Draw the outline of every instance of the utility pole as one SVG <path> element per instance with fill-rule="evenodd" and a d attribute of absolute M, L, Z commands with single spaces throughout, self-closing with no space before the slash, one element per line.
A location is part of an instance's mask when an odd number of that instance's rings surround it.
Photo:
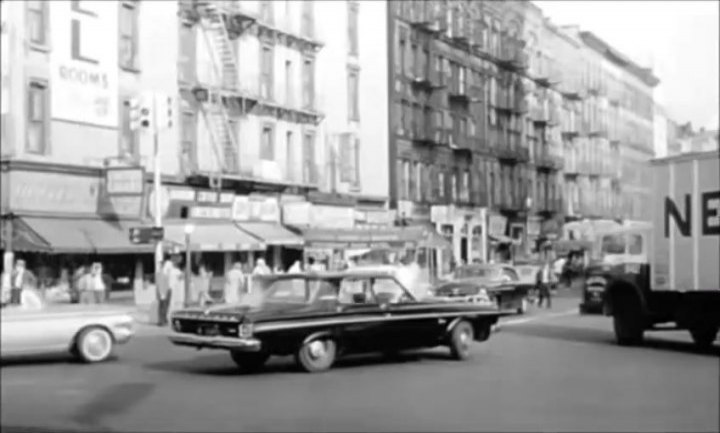
<path fill-rule="evenodd" d="M 154 215 L 155 219 L 154 226 L 158 228 L 163 228 L 161 186 L 161 176 L 160 153 L 157 108 L 157 97 L 153 93 L 151 102 L 152 106 L 152 113 L 153 121 L 151 126 L 153 137 L 153 178 L 154 204 Z M 160 295 L 159 286 L 163 280 L 162 276 L 163 256 L 163 240 L 156 240 L 155 251 L 155 276 L 156 296 L 160 302 Z M 164 318 L 157 317 L 160 323 L 165 323 Z M 161 314 L 164 309 L 158 310 Z"/>

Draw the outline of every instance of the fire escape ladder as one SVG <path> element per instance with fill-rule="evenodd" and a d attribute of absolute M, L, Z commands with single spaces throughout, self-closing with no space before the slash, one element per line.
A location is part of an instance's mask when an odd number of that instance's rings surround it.
<path fill-rule="evenodd" d="M 204 5 L 203 19 L 199 20 L 207 49 L 212 61 L 214 75 L 216 80 L 209 92 L 208 98 L 210 105 L 215 108 L 211 111 L 206 109 L 204 104 L 200 104 L 202 114 L 209 132 L 215 154 L 222 171 L 234 173 L 239 172 L 239 146 L 228 109 L 228 105 L 232 106 L 231 101 L 236 98 L 239 77 L 235 50 L 229 37 L 223 16 L 219 9 L 216 1 L 207 1 Z M 219 145 L 222 149 L 220 153 Z"/>

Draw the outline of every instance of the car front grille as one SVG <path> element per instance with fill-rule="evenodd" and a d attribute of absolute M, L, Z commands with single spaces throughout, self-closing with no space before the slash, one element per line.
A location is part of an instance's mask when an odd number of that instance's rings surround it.
<path fill-rule="evenodd" d="M 186 333 L 200 335 L 211 336 L 215 336 L 238 337 L 238 324 L 229 324 L 224 322 L 220 322 L 204 320 L 178 319 L 173 320 L 173 326 L 176 332 Z"/>

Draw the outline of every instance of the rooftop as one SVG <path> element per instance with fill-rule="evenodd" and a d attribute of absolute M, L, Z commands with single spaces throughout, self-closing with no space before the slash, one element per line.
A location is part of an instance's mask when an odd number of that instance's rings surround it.
<path fill-rule="evenodd" d="M 651 68 L 642 67 L 633 61 L 628 57 L 591 32 L 582 30 L 579 34 L 586 45 L 604 56 L 609 60 L 637 77 L 650 87 L 654 87 L 658 85 L 660 81 L 653 73 Z"/>

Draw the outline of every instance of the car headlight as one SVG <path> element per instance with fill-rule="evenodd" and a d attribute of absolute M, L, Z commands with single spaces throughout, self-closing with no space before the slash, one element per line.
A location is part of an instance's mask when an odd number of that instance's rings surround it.
<path fill-rule="evenodd" d="M 175 319 L 173 320 L 172 321 L 172 326 L 174 331 L 181 331 L 182 327 L 181 326 L 180 320 L 176 319 Z"/>
<path fill-rule="evenodd" d="M 480 288 L 477 295 L 478 302 L 485 303 L 491 303 L 491 300 L 486 289 L 482 288 Z"/>
<path fill-rule="evenodd" d="M 253 324 L 251 323 L 243 323 L 238 326 L 238 336 L 241 338 L 249 338 L 252 336 L 253 332 Z"/>

